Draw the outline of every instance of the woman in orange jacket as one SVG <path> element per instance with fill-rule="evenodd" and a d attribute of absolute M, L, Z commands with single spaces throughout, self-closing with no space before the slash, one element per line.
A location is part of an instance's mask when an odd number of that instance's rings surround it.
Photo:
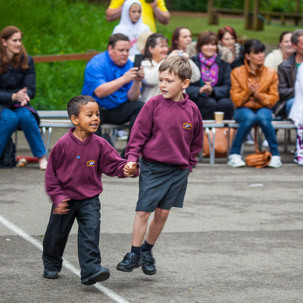
<path fill-rule="evenodd" d="M 269 144 L 270 150 L 272 154 L 272 159 L 268 166 L 276 169 L 282 165 L 281 159 L 278 148 L 278 144 L 274 128 L 271 123 L 273 113 L 272 108 L 278 100 L 278 77 L 276 72 L 272 69 L 264 66 L 265 54 L 265 46 L 260 40 L 253 39 L 247 41 L 244 46 L 244 50 L 245 64 L 233 70 L 231 74 L 231 90 L 230 92 L 231 98 L 236 108 L 234 114 L 235 120 L 240 124 L 228 160 L 228 165 L 235 167 L 240 167 L 245 166 L 245 162 L 241 158 L 241 148 L 244 141 L 251 128 L 256 124 L 260 126 Z"/>

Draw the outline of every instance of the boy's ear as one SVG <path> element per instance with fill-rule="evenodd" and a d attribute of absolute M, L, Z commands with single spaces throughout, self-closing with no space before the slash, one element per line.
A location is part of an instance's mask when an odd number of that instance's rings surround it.
<path fill-rule="evenodd" d="M 76 126 L 77 124 L 78 126 L 78 117 L 74 115 L 72 115 L 70 119 L 71 119 L 72 124 Z"/>
<path fill-rule="evenodd" d="M 185 79 L 182 83 L 182 88 L 185 89 L 190 85 L 190 79 Z"/>

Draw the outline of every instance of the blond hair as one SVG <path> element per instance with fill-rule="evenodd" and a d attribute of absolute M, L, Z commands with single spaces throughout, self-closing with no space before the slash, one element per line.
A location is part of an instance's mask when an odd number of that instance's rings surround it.
<path fill-rule="evenodd" d="M 168 70 L 169 73 L 177 76 L 183 81 L 191 78 L 192 72 L 189 62 L 185 59 L 181 57 L 177 56 L 173 56 L 165 59 L 161 64 L 159 68 L 159 72 L 162 72 Z"/>

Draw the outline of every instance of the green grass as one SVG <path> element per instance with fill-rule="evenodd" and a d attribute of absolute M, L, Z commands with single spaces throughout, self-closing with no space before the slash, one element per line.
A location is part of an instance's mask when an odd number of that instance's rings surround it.
<path fill-rule="evenodd" d="M 158 31 L 163 33 L 170 38 L 175 28 L 181 25 L 187 27 L 191 29 L 192 33 L 197 34 L 205 30 L 210 30 L 217 33 L 217 30 L 225 25 L 229 25 L 232 26 L 240 37 L 245 37 L 249 39 L 256 38 L 267 44 L 277 45 L 281 32 L 288 30 L 292 31 L 301 26 L 295 26 L 290 23 L 282 27 L 276 19 L 271 25 L 264 25 L 264 31 L 260 31 L 244 30 L 244 19 L 238 17 L 234 18 L 220 17 L 219 20 L 219 25 L 208 25 L 207 22 L 208 22 L 207 17 L 195 16 L 187 17 L 189 16 L 176 17 L 178 16 L 173 16 L 170 20 L 170 22 L 168 26 L 163 25 L 158 23 L 157 26 Z"/>
<path fill-rule="evenodd" d="M 0 0 L 0 28 L 10 25 L 15 25 L 23 31 L 24 35 L 23 42 L 29 54 L 34 55 L 81 53 L 91 50 L 104 51 L 114 27 L 118 22 L 107 22 L 105 18 L 105 6 L 93 4 L 87 1 L 67 0 Z M 70 98 L 81 93 L 86 61 L 70 61 L 68 62 L 42 63 L 36 63 L 37 83 L 37 91 L 36 96 L 32 103 L 37 109 L 65 109 L 67 103 Z M 176 27 L 182 25 L 189 27 L 193 33 L 198 33 L 204 30 L 209 29 L 216 32 L 218 28 L 226 24 L 233 26 L 239 35 L 249 38 L 257 38 L 268 44 L 276 44 L 280 33 L 285 30 L 293 30 L 297 27 L 290 25 L 282 26 L 277 23 L 265 27 L 265 31 L 259 32 L 245 31 L 243 18 L 220 18 L 220 26 L 208 26 L 206 17 L 193 16 L 189 17 L 183 17 L 172 16 L 168 26 L 158 24 L 158 31 L 164 33 L 169 39 Z"/>

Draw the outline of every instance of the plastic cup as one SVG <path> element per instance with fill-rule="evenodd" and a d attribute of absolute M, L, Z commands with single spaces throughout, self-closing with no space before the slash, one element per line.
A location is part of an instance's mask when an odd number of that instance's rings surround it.
<path fill-rule="evenodd" d="M 223 121 L 224 116 L 224 112 L 215 112 L 214 114 L 215 122 L 218 123 L 222 123 Z"/>

